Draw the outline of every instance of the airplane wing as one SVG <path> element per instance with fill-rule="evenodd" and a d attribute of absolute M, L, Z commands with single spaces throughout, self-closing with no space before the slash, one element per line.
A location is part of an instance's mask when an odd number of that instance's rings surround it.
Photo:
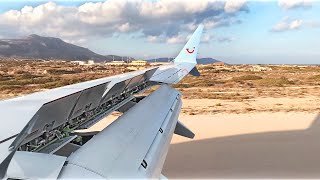
<path fill-rule="evenodd" d="M 48 178 L 52 179 L 81 178 L 157 178 L 164 177 L 160 174 L 173 133 L 193 138 L 194 134 L 183 125 L 177 121 L 181 106 L 181 94 L 167 85 L 176 83 L 189 73 L 194 75 L 198 75 L 196 68 L 196 57 L 203 28 L 201 24 L 174 61 L 167 65 L 147 69 L 99 79 L 67 86 L 6 100 L 0 102 L 1 125 L 0 130 L 0 178 L 31 179 L 39 179 Z M 124 114 L 103 130 L 91 136 L 82 138 L 87 140 L 82 146 L 73 142 L 79 142 L 79 136 L 81 143 L 81 136 L 76 134 L 76 130 L 89 128 L 96 123 L 114 111 L 123 109 Z M 141 100 L 133 96 L 156 84 L 162 84 L 156 91 Z M 54 154 L 67 146 L 75 148 L 71 155 L 59 156 Z"/>
<path fill-rule="evenodd" d="M 192 75 L 199 76 L 199 74 L 195 66 L 196 66 L 197 63 L 196 58 L 198 51 L 202 33 L 203 29 L 203 25 L 200 25 L 183 48 L 179 54 L 173 61 L 173 63 L 166 65 L 160 66 L 151 78 L 150 81 L 160 82 L 168 84 L 175 84 L 177 83 L 190 73 Z"/>

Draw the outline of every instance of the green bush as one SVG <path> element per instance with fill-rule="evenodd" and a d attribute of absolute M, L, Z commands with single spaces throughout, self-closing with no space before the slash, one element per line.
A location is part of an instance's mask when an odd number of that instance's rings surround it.
<path fill-rule="evenodd" d="M 257 84 L 263 86 L 270 86 L 268 87 L 273 86 L 282 87 L 286 85 L 294 84 L 294 82 L 289 80 L 285 77 L 280 77 L 282 78 L 268 78 L 262 79 L 257 81 Z"/>

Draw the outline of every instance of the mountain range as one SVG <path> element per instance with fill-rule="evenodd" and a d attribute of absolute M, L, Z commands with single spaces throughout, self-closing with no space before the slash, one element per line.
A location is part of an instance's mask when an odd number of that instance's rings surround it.
<path fill-rule="evenodd" d="M 19 39 L 0 39 L 0 56 L 9 57 L 37 58 L 44 59 L 54 59 L 77 60 L 90 60 L 88 59 L 94 60 L 98 62 L 104 61 L 107 59 L 106 57 L 93 52 L 88 49 L 65 42 L 58 38 L 50 37 L 44 37 L 33 34 L 25 38 Z M 113 61 L 110 58 L 109 61 Z"/>
<path fill-rule="evenodd" d="M 58 38 L 52 37 L 45 37 L 33 34 L 25 38 L 17 39 L 0 39 L 0 57 L 16 57 L 36 59 L 48 59 L 52 60 L 56 59 L 71 60 L 93 60 L 97 62 L 108 62 L 113 60 L 118 61 L 124 60 L 125 61 L 129 60 L 130 61 L 135 60 L 134 58 L 114 55 L 102 55 L 95 53 L 87 48 L 82 47 L 68 43 Z M 197 60 L 199 64 L 209 64 L 221 61 L 212 58 L 199 58 Z M 159 62 L 167 62 L 169 58 L 157 58 L 156 61 Z M 153 58 L 147 61 L 155 61 Z M 171 60 L 174 58 L 170 58 Z"/>

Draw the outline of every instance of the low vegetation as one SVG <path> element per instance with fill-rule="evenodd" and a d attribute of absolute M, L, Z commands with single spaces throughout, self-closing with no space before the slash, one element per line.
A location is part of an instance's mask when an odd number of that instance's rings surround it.
<path fill-rule="evenodd" d="M 179 83 L 172 86 L 179 90 L 184 96 L 184 98 L 193 99 L 213 99 L 239 101 L 243 101 L 259 97 L 280 97 L 287 96 L 300 97 L 310 95 L 320 95 L 320 66 L 297 66 L 237 65 L 227 65 L 223 66 L 207 65 L 199 65 L 198 69 L 201 75 L 200 77 L 196 77 L 189 75 Z M 87 66 L 81 66 L 70 62 L 50 61 L 10 61 L 2 60 L 0 63 L 0 98 L 10 97 L 44 90 L 104 77 L 132 71 L 133 70 L 125 66 L 118 66 L 110 67 L 101 65 Z"/>
<path fill-rule="evenodd" d="M 12 97 L 15 96 L 44 90 L 45 89 L 50 89 L 67 85 L 113 75 L 114 75 L 129 71 L 124 67 L 111 69 L 104 66 L 81 66 L 70 62 L 50 61 L 41 61 L 27 60 L 23 61 L 5 60 L 0 60 L 0 91 L 1 95 L 0 98 Z"/>
<path fill-rule="evenodd" d="M 275 87 L 273 86 L 279 87 L 283 87 L 287 85 L 293 85 L 294 83 L 294 82 L 289 80 L 289 79 L 285 77 L 281 77 L 279 78 L 265 78 L 258 81 L 257 82 L 258 85 L 262 86 Z"/>
<path fill-rule="evenodd" d="M 231 79 L 234 81 L 244 81 L 251 80 L 255 80 L 264 79 L 260 76 L 254 75 L 242 75 L 244 76 L 234 77 Z"/>

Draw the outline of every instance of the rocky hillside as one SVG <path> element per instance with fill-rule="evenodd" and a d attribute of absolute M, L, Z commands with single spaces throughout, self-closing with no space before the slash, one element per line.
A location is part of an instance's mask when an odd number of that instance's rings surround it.
<path fill-rule="evenodd" d="M 107 60 L 106 57 L 95 53 L 86 48 L 85 48 L 68 43 L 58 38 L 50 37 L 43 37 L 34 34 L 22 39 L 0 39 L 0 56 L 9 57 L 19 57 L 30 58 L 53 59 L 78 60 L 87 60 L 91 59 L 99 62 Z"/>

